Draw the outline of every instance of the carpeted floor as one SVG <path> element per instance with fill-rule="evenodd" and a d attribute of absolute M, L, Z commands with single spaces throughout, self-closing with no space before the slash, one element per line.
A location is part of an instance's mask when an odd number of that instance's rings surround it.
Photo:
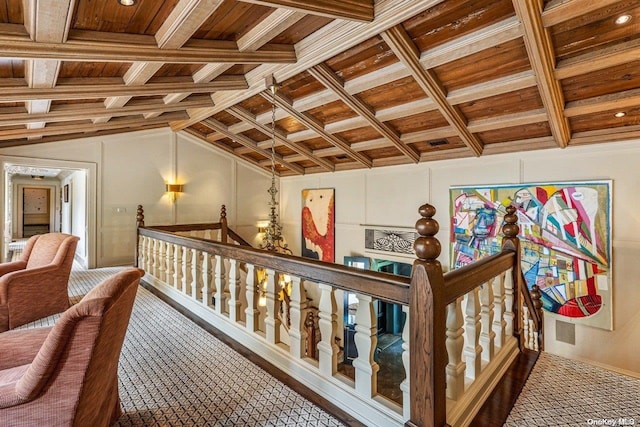
<path fill-rule="evenodd" d="M 124 413 L 118 426 L 341 426 L 338 420 L 312 403 L 196 325 L 144 288 L 140 286 L 120 360 L 120 392 Z M 505 425 L 510 427 L 541 426 L 640 425 L 640 380 L 628 377 L 580 362 L 542 353 Z M 73 269 L 70 282 L 70 295 L 72 302 L 76 302 L 101 280 L 116 272 L 119 268 L 89 270 Z M 24 326 L 29 327 L 53 324 L 57 315 Z"/>
<path fill-rule="evenodd" d="M 548 426 L 622 426 L 640 425 L 640 379 L 629 377 L 581 362 L 542 352 L 526 384 L 510 414 L 505 425 L 511 427 Z"/>
<path fill-rule="evenodd" d="M 124 414 L 119 421 L 118 426 L 341 426 L 338 420 L 312 403 L 193 323 L 144 288 L 140 286 L 122 351 L 119 368 L 120 394 Z M 70 281 L 70 294 L 72 302 L 76 302 L 93 287 L 105 278 L 119 270 L 119 268 L 106 268 L 87 271 L 73 270 Z M 24 326 L 30 327 L 54 324 L 57 315 Z"/>

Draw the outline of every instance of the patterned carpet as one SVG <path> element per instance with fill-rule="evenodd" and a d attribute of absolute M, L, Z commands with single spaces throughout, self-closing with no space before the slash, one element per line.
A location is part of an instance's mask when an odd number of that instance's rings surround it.
<path fill-rule="evenodd" d="M 309 401 L 196 325 L 141 286 L 137 296 L 120 360 L 120 393 L 124 414 L 119 421 L 118 426 L 339 426 L 341 422 Z M 543 426 L 640 425 L 640 380 L 628 377 L 580 362 L 542 353 L 505 425 L 511 427 Z M 105 268 L 87 271 L 75 268 L 71 275 L 70 296 L 75 303 L 94 286 L 121 268 Z M 58 316 L 51 316 L 23 327 L 51 325 Z"/>
<path fill-rule="evenodd" d="M 118 426 L 332 426 L 339 426 L 343 424 L 199 327 L 141 286 L 137 296 L 120 360 L 119 375 L 121 401 L 124 413 L 119 421 Z M 70 294 L 72 302 L 76 302 L 94 286 L 121 268 L 105 268 L 88 271 L 73 270 L 70 281 Z M 53 324 L 57 315 L 24 326 L 31 327 Z"/>
<path fill-rule="evenodd" d="M 621 426 L 640 425 L 640 380 L 619 374 L 581 362 L 542 352 L 523 390 L 509 416 L 505 425 L 511 427 L 546 426 Z"/>

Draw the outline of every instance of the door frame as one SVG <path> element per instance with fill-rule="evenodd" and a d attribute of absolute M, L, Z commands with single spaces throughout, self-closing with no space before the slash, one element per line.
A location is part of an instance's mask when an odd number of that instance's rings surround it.
<path fill-rule="evenodd" d="M 13 165 L 74 170 L 85 170 L 87 182 L 85 230 L 86 260 L 86 268 L 95 268 L 97 263 L 97 249 L 98 245 L 97 238 L 97 227 L 100 222 L 100 206 L 97 170 L 97 163 L 85 162 L 13 156 L 3 156 L 0 159 L 2 170 L 0 174 L 0 210 L 4 213 L 1 226 L 3 239 L 0 239 L 0 253 L 6 253 L 6 247 L 11 238 L 11 230 L 7 230 L 7 215 L 12 215 L 7 210 L 9 192 L 7 192 L 8 178 L 6 166 Z"/>

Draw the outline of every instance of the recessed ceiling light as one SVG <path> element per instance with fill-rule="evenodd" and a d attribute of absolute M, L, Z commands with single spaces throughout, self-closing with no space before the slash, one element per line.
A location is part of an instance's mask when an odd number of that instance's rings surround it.
<path fill-rule="evenodd" d="M 624 112 L 618 112 L 613 115 L 617 118 L 619 118 L 623 117 L 627 114 Z"/>
<path fill-rule="evenodd" d="M 136 1 L 137 0 L 118 0 L 118 4 L 119 3 L 124 6 L 131 6 L 135 5 Z"/>
<path fill-rule="evenodd" d="M 632 16 L 628 14 L 623 14 L 616 18 L 615 23 L 619 25 L 625 24 L 631 20 Z"/>

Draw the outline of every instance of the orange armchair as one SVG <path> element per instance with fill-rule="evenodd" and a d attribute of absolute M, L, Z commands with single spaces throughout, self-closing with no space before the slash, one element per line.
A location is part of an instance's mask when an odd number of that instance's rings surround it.
<path fill-rule="evenodd" d="M 77 244 L 78 237 L 60 233 L 51 233 L 30 237 L 19 261 L 0 264 L 0 333 L 41 318 L 64 311 L 69 307 L 68 288 L 68 282 Z"/>
<path fill-rule="evenodd" d="M 108 278 L 92 290 L 77 304 L 65 311 L 53 327 L 7 331 L 0 335 L 0 347 L 3 351 L 0 360 L 0 425 L 18 427 L 45 426 L 108 426 L 116 422 L 121 414 L 117 377 L 118 363 L 139 282 L 144 271 L 134 268 L 130 268 Z"/>

